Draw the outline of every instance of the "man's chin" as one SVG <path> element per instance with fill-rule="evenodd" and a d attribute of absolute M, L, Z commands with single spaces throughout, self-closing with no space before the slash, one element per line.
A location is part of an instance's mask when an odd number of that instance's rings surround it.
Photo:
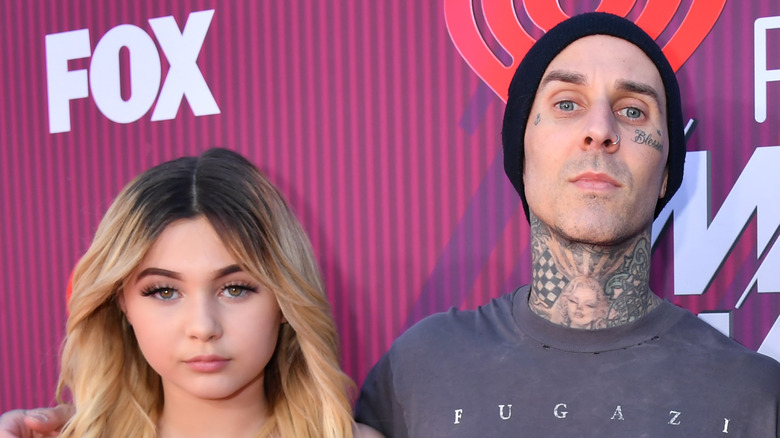
<path fill-rule="evenodd" d="M 558 234 L 566 240 L 572 243 L 578 243 L 599 246 L 618 246 L 633 239 L 644 231 L 643 229 L 637 230 L 625 229 L 626 222 L 610 220 L 606 218 L 594 218 L 590 220 L 582 220 L 569 224 L 561 224 L 555 227 Z"/>

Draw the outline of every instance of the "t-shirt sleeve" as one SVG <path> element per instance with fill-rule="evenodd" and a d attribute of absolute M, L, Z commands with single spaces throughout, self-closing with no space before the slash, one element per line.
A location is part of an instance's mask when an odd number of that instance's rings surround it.
<path fill-rule="evenodd" d="M 403 408 L 397 399 L 395 387 L 396 382 L 394 377 L 390 352 L 387 352 L 379 361 L 368 374 L 362 386 L 356 406 L 355 418 L 357 422 L 366 424 L 376 429 L 388 438 L 408 438 L 407 426 L 405 422 Z"/>

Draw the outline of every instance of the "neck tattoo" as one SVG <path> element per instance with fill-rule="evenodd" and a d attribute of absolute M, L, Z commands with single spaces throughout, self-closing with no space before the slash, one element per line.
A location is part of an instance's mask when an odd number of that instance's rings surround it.
<path fill-rule="evenodd" d="M 649 290 L 650 254 L 649 230 L 622 244 L 613 246 L 601 246 L 565 240 L 537 218 L 531 214 L 532 259 L 533 269 L 529 306 L 537 314 L 559 325 L 583 329 L 598 329 L 616 326 L 633 321 L 647 314 L 662 301 Z"/>

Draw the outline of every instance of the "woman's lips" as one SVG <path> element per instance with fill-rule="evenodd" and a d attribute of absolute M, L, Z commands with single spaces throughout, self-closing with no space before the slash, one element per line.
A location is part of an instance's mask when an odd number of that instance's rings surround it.
<path fill-rule="evenodd" d="M 220 371 L 228 365 L 229 359 L 219 356 L 209 355 L 207 356 L 197 356 L 187 360 L 184 362 L 193 370 L 199 372 L 210 373 Z"/>

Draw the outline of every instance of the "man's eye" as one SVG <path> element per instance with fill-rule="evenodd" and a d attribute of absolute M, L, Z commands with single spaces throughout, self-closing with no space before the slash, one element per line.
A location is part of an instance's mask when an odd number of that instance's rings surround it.
<path fill-rule="evenodd" d="M 556 105 L 560 110 L 565 111 L 573 111 L 576 109 L 576 105 L 574 102 L 570 101 L 561 101 L 556 104 Z"/>
<path fill-rule="evenodd" d="M 642 111 L 637 108 L 633 107 L 628 107 L 619 111 L 621 114 L 630 119 L 637 119 L 642 117 L 643 115 Z"/>

